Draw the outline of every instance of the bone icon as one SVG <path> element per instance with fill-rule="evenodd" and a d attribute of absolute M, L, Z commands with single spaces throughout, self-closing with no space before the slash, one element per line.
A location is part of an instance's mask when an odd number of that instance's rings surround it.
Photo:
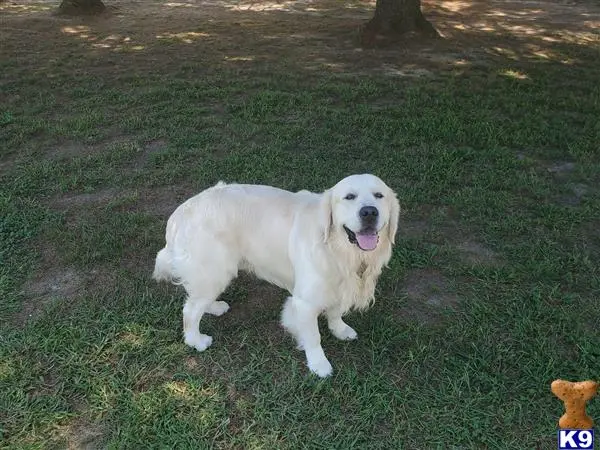
<path fill-rule="evenodd" d="M 598 383 L 594 381 L 571 382 L 559 379 L 551 382 L 551 391 L 565 404 L 565 413 L 559 420 L 559 427 L 562 429 L 591 429 L 594 423 L 592 418 L 586 415 L 586 402 L 595 396 L 598 388 Z"/>

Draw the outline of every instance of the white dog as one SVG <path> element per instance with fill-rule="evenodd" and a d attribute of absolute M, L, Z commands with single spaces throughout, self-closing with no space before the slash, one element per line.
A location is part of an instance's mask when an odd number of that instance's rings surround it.
<path fill-rule="evenodd" d="M 219 183 L 181 204 L 169 218 L 166 230 L 166 245 L 157 255 L 153 278 L 183 285 L 188 295 L 183 311 L 184 343 L 202 352 L 212 344 L 212 337 L 199 332 L 199 323 L 204 313 L 218 316 L 229 310 L 229 304 L 217 300 L 241 268 L 290 292 L 282 312 L 281 323 L 296 338 L 299 348 L 304 350 L 310 370 L 321 377 L 331 375 L 332 367 L 321 348 L 317 317 L 324 313 L 333 336 L 343 340 L 357 339 L 357 333 L 341 319 L 351 309 L 364 309 L 372 302 L 377 280 L 383 268 L 390 260 L 399 218 L 400 208 L 396 195 L 383 181 L 374 175 L 363 174 L 349 176 L 324 193 L 299 192 L 295 193 L 268 186 Z"/>

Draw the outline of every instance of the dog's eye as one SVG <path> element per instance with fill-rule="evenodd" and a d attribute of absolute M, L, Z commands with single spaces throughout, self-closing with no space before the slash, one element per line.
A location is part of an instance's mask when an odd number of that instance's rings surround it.
<path fill-rule="evenodd" d="M 351 193 L 349 194 L 348 194 L 343 198 L 347 200 L 352 200 L 356 198 L 356 195 Z"/>
<path fill-rule="evenodd" d="M 380 199 L 384 197 L 382 193 L 378 192 L 374 194 L 374 197 L 378 199 Z"/>

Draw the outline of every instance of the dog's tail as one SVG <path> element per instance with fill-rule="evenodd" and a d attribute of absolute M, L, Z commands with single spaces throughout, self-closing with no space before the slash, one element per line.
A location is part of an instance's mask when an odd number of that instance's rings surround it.
<path fill-rule="evenodd" d="M 173 279 L 172 266 L 171 257 L 170 253 L 166 247 L 159 251 L 156 257 L 155 267 L 153 273 L 152 278 L 157 281 L 169 281 Z"/>

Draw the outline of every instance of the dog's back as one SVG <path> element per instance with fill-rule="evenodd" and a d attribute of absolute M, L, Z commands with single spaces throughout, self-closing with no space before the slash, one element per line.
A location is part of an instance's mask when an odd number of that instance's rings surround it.
<path fill-rule="evenodd" d="M 228 261 L 236 260 L 237 268 L 255 273 L 258 277 L 289 290 L 293 287 L 293 272 L 288 252 L 289 237 L 296 214 L 303 208 L 317 203 L 320 195 L 304 191 L 294 193 L 270 186 L 243 184 L 228 184 L 220 183 L 203 191 L 183 203 L 176 209 L 168 220 L 166 234 L 166 245 L 157 255 L 153 279 L 175 281 L 185 271 L 182 266 L 191 262 L 196 269 L 202 270 L 204 266 L 208 267 L 226 253 Z"/>

